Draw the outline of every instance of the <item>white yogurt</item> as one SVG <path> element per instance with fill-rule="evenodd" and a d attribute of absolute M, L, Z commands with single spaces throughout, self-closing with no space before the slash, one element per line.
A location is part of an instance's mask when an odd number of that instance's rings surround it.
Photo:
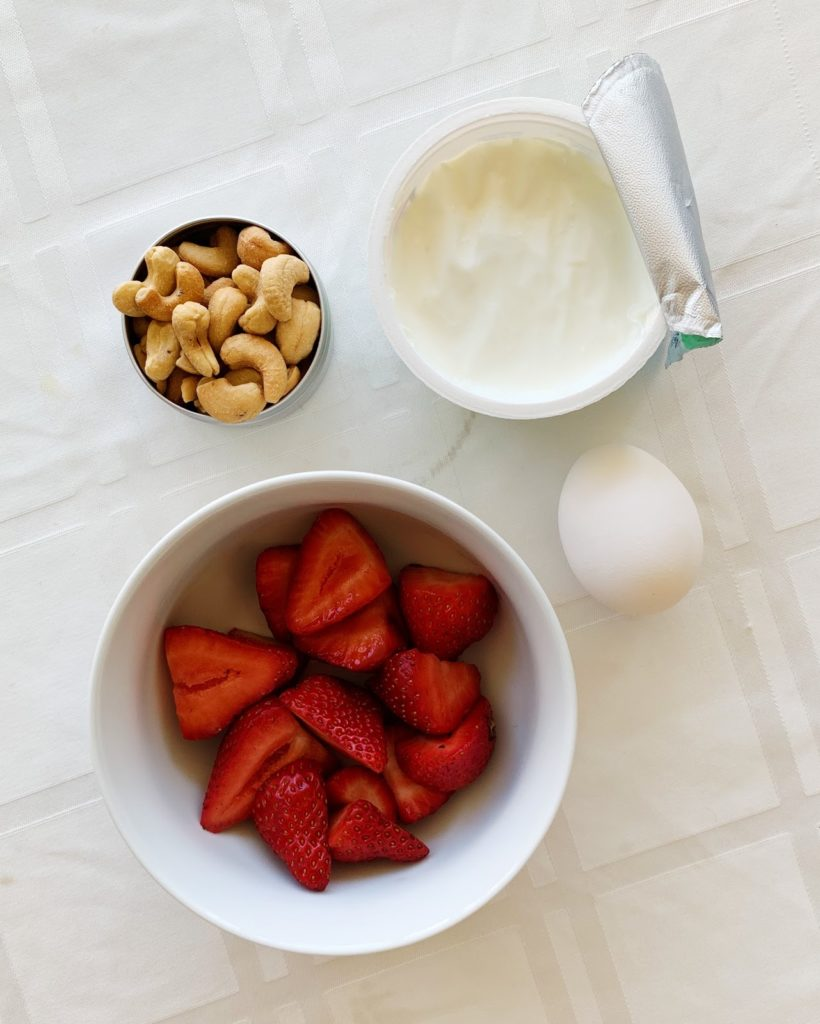
<path fill-rule="evenodd" d="M 639 345 L 657 315 L 657 298 L 616 190 L 604 165 L 567 145 L 542 138 L 516 137 L 478 143 L 435 167 L 409 199 L 395 228 L 388 271 L 398 318 L 407 337 L 420 356 L 442 375 L 487 398 L 540 401 L 580 390 L 620 366 Z"/>

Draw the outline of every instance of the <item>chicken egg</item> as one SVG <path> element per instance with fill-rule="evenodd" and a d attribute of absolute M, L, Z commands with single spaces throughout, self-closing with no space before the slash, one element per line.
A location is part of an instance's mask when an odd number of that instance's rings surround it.
<path fill-rule="evenodd" d="M 564 551 L 573 573 L 593 598 L 617 612 L 635 615 L 659 612 L 679 602 L 693 585 L 702 561 L 703 549 L 702 528 L 695 503 L 686 488 L 667 466 L 641 448 L 619 443 L 593 448 L 581 456 L 570 469 L 560 495 L 558 514 L 559 531 Z"/>

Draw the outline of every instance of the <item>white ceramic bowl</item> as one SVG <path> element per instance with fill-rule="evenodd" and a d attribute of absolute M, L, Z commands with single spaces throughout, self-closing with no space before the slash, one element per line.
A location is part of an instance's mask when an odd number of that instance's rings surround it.
<path fill-rule="evenodd" d="M 241 489 L 205 507 L 170 532 L 145 558 L 126 583 L 104 626 L 93 669 L 92 720 L 94 758 L 102 791 L 113 818 L 133 852 L 155 879 L 186 906 L 220 927 L 254 942 L 302 953 L 337 955 L 377 951 L 412 943 L 447 928 L 481 907 L 522 868 L 554 818 L 567 780 L 575 738 L 576 706 L 573 673 L 565 639 L 547 597 L 526 565 L 502 539 L 468 511 L 426 489 L 386 477 L 343 472 L 319 472 L 272 479 Z M 349 508 L 373 534 L 394 570 L 411 560 L 458 569 L 484 568 L 502 595 L 495 629 L 468 654 L 481 668 L 484 687 L 496 710 L 498 744 L 488 769 L 474 785 L 454 796 L 440 812 L 412 828 L 431 846 L 430 856 L 414 865 L 336 865 L 328 890 L 317 895 L 298 886 L 248 824 L 216 836 L 199 827 L 200 806 L 217 742 L 185 742 L 178 731 L 161 641 L 164 626 L 186 622 L 224 630 L 234 625 L 265 631 L 254 590 L 254 558 L 264 546 L 298 540 L 318 511 L 333 504 Z"/>
<path fill-rule="evenodd" d="M 405 334 L 396 311 L 389 271 L 394 232 L 404 209 L 413 194 L 439 163 L 452 159 L 475 144 L 500 138 L 523 136 L 559 141 L 580 151 L 609 174 L 580 108 L 562 102 L 531 97 L 493 100 L 473 105 L 447 118 L 430 128 L 405 151 L 388 175 L 377 200 L 371 222 L 368 259 L 371 295 L 384 331 L 393 348 L 409 369 L 435 392 L 461 406 L 480 413 L 511 419 L 545 418 L 573 411 L 598 401 L 622 385 L 644 365 L 666 335 L 666 326 L 659 304 L 654 317 L 631 349 L 626 347 L 621 363 L 609 362 L 583 386 L 534 401 L 528 396 L 519 399 L 513 394 L 503 400 L 489 396 L 449 378 L 422 356 Z"/>

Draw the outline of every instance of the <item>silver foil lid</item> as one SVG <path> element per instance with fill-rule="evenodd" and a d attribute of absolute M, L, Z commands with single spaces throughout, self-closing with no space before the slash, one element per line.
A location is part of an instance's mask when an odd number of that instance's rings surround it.
<path fill-rule="evenodd" d="M 658 63 L 646 54 L 636 53 L 623 58 L 601 76 L 583 103 L 583 111 L 618 190 L 653 281 L 671 334 L 666 365 L 679 360 L 687 350 L 713 345 L 721 340 L 722 330 L 709 261 L 704 244 L 694 190 L 671 99 Z"/>

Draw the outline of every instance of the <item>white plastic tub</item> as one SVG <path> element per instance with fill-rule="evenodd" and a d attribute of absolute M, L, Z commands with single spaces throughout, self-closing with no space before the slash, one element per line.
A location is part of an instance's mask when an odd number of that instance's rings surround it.
<path fill-rule="evenodd" d="M 408 338 L 398 318 L 390 275 L 390 255 L 397 224 L 409 199 L 437 165 L 456 156 L 477 143 L 525 135 L 559 141 L 582 152 L 606 171 L 600 152 L 579 108 L 565 103 L 533 98 L 513 98 L 489 101 L 469 107 L 435 125 L 410 146 L 390 172 L 379 195 L 372 218 L 369 243 L 369 274 L 373 300 L 384 331 L 396 352 L 414 374 L 437 393 L 463 407 L 498 417 L 528 419 L 548 417 L 576 410 L 597 401 L 621 386 L 647 362 L 665 336 L 666 327 L 660 308 L 633 345 L 625 348 L 623 359 L 614 366 L 611 359 L 598 375 L 593 371 L 579 388 L 570 387 L 565 391 L 533 402 L 531 395 L 491 397 L 446 376 L 424 358 Z"/>

